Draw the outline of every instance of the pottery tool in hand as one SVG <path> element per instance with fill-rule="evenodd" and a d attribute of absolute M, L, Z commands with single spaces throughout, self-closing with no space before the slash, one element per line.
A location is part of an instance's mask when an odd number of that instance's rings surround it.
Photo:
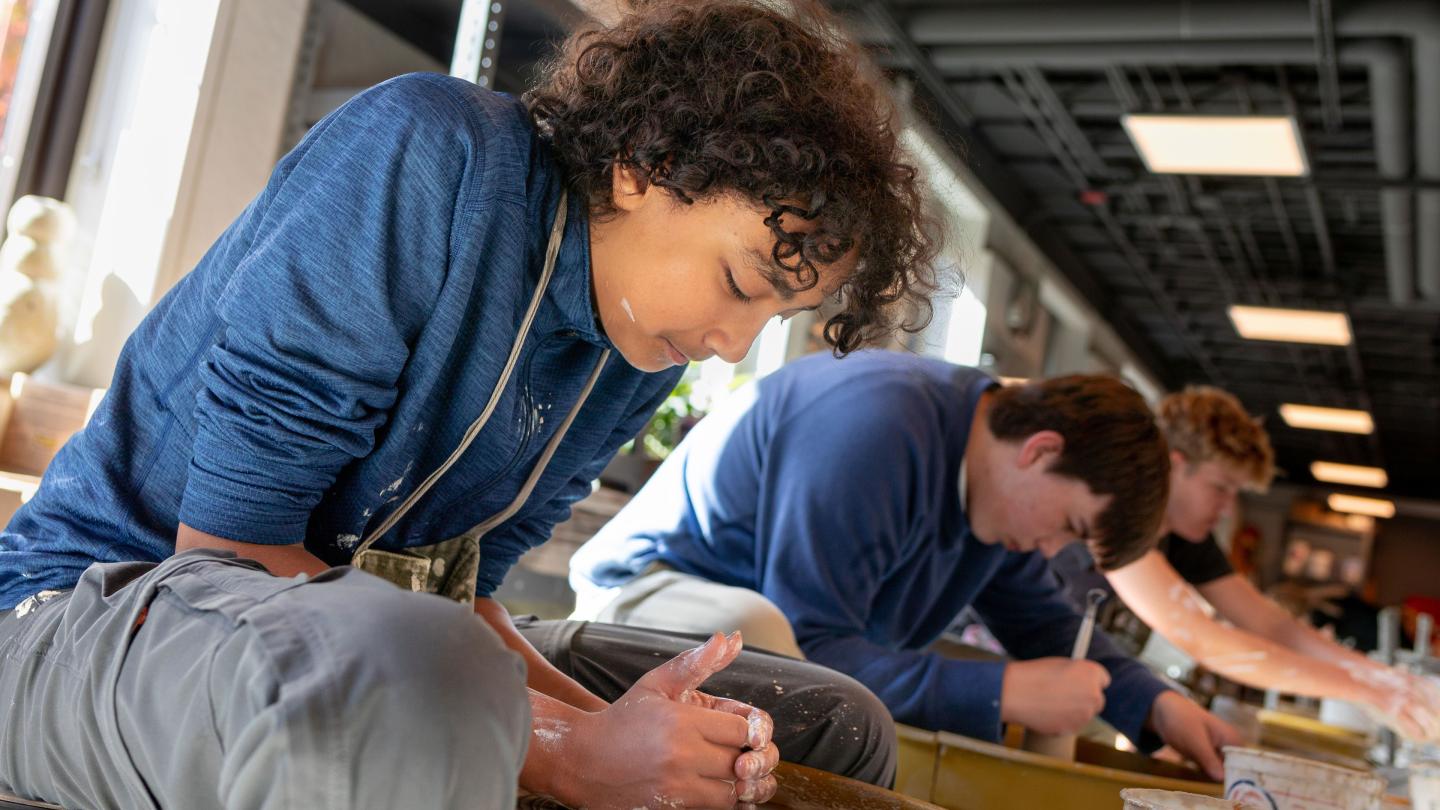
<path fill-rule="evenodd" d="M 1093 588 L 1088 591 L 1086 599 L 1086 608 L 1081 626 L 1072 649 L 1071 660 L 1083 660 L 1087 657 L 1100 605 L 1107 597 L 1107 592 L 1100 588 Z"/>
<path fill-rule="evenodd" d="M 1054 735 L 1034 733 L 1027 729 L 1022 746 L 1027 751 L 1067 760 L 1074 760 L 1076 735 Z M 1085 613 L 1072 650 L 1071 660 L 1083 660 L 1087 658 L 1100 605 L 1108 595 L 1102 588 L 1092 588 L 1087 592 Z"/>

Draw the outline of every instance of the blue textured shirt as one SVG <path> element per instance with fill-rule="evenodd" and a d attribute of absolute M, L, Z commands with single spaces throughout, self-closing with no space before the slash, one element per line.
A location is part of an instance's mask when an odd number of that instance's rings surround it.
<path fill-rule="evenodd" d="M 924 651 L 967 606 L 973 605 L 1007 650 L 1018 659 L 1069 655 L 1082 620 L 1065 601 L 1040 554 L 1013 554 L 975 538 L 959 500 L 958 477 L 977 401 L 994 382 L 979 371 L 905 354 L 867 350 L 838 361 L 825 353 L 799 359 L 730 398 L 697 426 L 631 503 L 572 559 L 572 575 L 604 587 L 622 584 L 657 559 L 683 572 L 762 593 L 784 611 L 807 658 L 851 675 L 878 694 L 900 722 L 992 740 L 999 738 L 1003 662 L 959 661 Z M 1141 732 L 1153 701 L 1166 687 L 1097 632 L 1089 654 L 1112 674 L 1103 716 L 1131 739 L 1150 747 L 1157 741 Z"/>
<path fill-rule="evenodd" d="M 108 392 L 88 426 L 61 449 L 34 495 L 0 535 L 0 608 L 43 589 L 71 587 L 93 561 L 160 560 L 173 553 L 178 523 L 225 538 L 267 544 L 298 544 L 333 564 L 346 563 L 356 544 L 450 454 L 491 395 L 538 279 L 562 181 L 518 101 L 442 75 L 414 74 L 373 87 L 325 118 L 275 169 L 266 187 L 190 272 L 150 313 L 125 345 Z M 572 195 L 562 251 L 522 355 L 494 415 L 462 459 L 379 543 L 381 548 L 433 543 L 459 534 L 507 506 L 571 406 L 607 343 L 592 308 L 586 205 Z M 493 592 L 521 552 L 546 540 L 617 448 L 636 434 L 682 372 L 642 374 L 615 353 L 525 507 L 483 539 L 479 595 Z"/>

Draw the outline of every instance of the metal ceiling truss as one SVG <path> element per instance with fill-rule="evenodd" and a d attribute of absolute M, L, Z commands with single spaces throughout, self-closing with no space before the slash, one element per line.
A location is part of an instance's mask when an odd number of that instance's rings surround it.
<path fill-rule="evenodd" d="M 1213 0 L 1202 5 L 1174 2 L 989 3 L 970 0 L 861 0 L 840 3 L 885 68 L 912 77 L 979 178 L 1169 386 L 1203 381 L 1233 390 L 1257 413 L 1287 401 L 1366 409 L 1375 415 L 1379 433 L 1366 437 L 1299 431 L 1269 423 L 1283 462 L 1303 481 L 1304 463 L 1317 456 L 1389 468 L 1394 491 L 1434 497 L 1427 457 L 1440 451 L 1440 25 L 1440 6 L 1419 0 L 1357 0 L 1352 3 Z M 1304 179 L 1149 175 L 1118 122 L 1126 112 L 1286 114 L 1298 120 L 1312 172 Z M 1345 349 L 1241 341 L 1224 312 L 1233 303 L 1332 309 L 1348 313 L 1356 339 Z"/>

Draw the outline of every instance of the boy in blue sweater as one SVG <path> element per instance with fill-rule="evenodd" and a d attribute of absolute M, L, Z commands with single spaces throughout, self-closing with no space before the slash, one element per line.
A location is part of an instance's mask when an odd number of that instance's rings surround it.
<path fill-rule="evenodd" d="M 739 656 L 740 639 L 716 639 L 599 695 L 547 661 L 490 596 L 521 552 L 544 541 L 621 444 L 636 434 L 691 359 L 740 359 L 766 320 L 844 298 L 826 333 L 842 353 L 887 327 L 883 306 L 927 285 L 930 244 L 913 169 L 902 163 L 885 96 L 862 77 L 855 51 L 820 13 L 783 15 L 764 3 L 718 1 L 647 5 L 615 27 L 573 36 L 523 103 L 444 76 L 405 76 L 364 93 L 325 119 L 278 165 L 267 186 L 131 336 L 94 420 L 57 455 L 36 494 L 0 535 L 0 783 L 9 791 L 78 808 L 513 808 L 517 786 L 589 808 L 724 807 L 768 798 L 778 753 L 765 712 L 696 690 Z M 823 716 L 806 728 L 776 727 L 775 738 L 830 749 Z"/>
<path fill-rule="evenodd" d="M 817 354 L 792 363 L 731 399 L 699 424 L 644 488 L 572 561 L 572 583 L 581 597 L 577 617 L 688 631 L 740 627 L 751 643 L 806 658 L 851 675 L 877 693 L 899 722 L 995 740 L 1006 721 L 1047 733 L 1074 733 L 1097 713 L 1146 749 L 1165 741 L 1220 778 L 1219 745 L 1234 740 L 1233 730 L 1160 682 L 1098 633 L 1084 662 L 1068 659 L 1081 620 L 1058 590 L 1043 557 L 1083 539 L 1105 566 L 1119 567 L 1152 547 L 1165 502 L 1169 471 L 1165 445 L 1140 395 L 1113 378 L 1081 375 L 1004 389 L 980 371 L 898 353 L 865 350 L 841 361 Z M 967 605 L 975 608 L 1017 661 L 952 661 L 926 649 Z"/>

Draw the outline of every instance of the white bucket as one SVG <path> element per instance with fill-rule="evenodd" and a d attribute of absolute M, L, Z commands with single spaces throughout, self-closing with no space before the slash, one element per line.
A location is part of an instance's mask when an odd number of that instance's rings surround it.
<path fill-rule="evenodd" d="M 1240 810 L 1244 806 L 1232 801 L 1183 792 L 1152 789 L 1126 788 L 1121 791 L 1120 795 L 1124 803 L 1125 810 Z"/>
<path fill-rule="evenodd" d="M 1365 708 L 1355 703 L 1336 699 L 1324 698 L 1321 702 L 1319 717 L 1320 722 L 1357 732 L 1364 735 L 1374 735 L 1378 730 L 1377 723 L 1370 716 Z"/>
<path fill-rule="evenodd" d="M 1287 755 L 1239 747 L 1225 747 L 1225 797 L 1246 806 L 1275 810 L 1373 810 L 1379 808 L 1386 782 L 1379 777 L 1365 772 Z"/>
<path fill-rule="evenodd" d="M 1413 764 L 1410 769 L 1409 784 L 1411 805 L 1414 810 L 1440 810 L 1440 763 L 1428 762 Z"/>

